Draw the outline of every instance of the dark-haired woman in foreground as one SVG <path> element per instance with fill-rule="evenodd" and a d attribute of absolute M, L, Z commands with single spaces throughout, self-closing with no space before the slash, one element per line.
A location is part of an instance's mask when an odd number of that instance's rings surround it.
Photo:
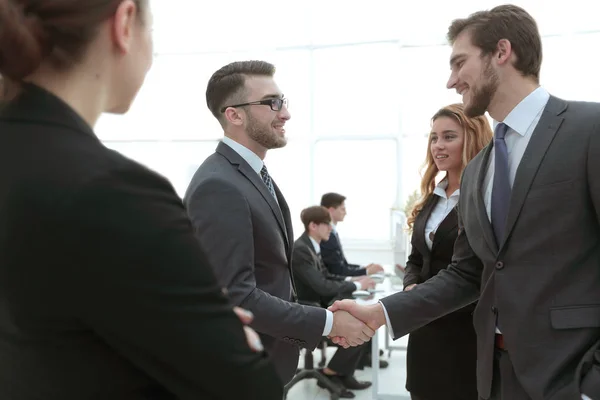
<path fill-rule="evenodd" d="M 152 63 L 151 16 L 148 0 L 0 0 L 0 73 L 4 78 L 0 115 L 0 399 L 69 399 L 282 399 L 282 384 L 266 357 L 250 348 L 242 324 L 219 287 L 195 238 L 180 200 L 167 180 L 102 145 L 94 133 L 93 127 L 103 112 L 126 113 Z"/>

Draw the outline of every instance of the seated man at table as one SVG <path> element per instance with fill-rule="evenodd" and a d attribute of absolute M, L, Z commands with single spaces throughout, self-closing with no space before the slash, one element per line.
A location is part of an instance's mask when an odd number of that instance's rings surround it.
<path fill-rule="evenodd" d="M 321 261 L 319 243 L 330 236 L 331 229 L 329 212 L 322 206 L 313 206 L 302 211 L 301 216 L 305 231 L 294 243 L 292 260 L 294 281 L 295 280 L 298 297 L 301 303 L 311 303 L 325 307 L 340 299 L 352 298 L 352 292 L 361 289 L 367 290 L 375 287 L 374 281 L 367 277 L 347 278 L 330 274 Z M 353 398 L 354 394 L 349 389 L 359 390 L 371 387 L 371 382 L 357 381 L 353 374 L 368 347 L 364 344 L 356 347 L 345 348 L 338 348 L 326 368 L 322 370 L 332 381 L 344 389 L 341 398 Z"/>

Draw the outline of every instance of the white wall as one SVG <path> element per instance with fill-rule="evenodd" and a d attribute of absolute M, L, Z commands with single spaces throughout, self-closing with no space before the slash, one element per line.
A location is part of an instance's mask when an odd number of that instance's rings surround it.
<path fill-rule="evenodd" d="M 106 144 L 159 171 L 170 179 L 182 195 L 194 170 L 213 150 L 223 132 L 205 106 L 204 93 L 209 76 L 217 69 L 234 60 L 257 58 L 274 62 L 278 69 L 276 79 L 290 101 L 291 120 L 288 125 L 289 144 L 286 148 L 270 152 L 266 160 L 270 171 L 289 201 L 297 235 L 302 231 L 299 215 L 303 208 L 317 203 L 324 191 L 337 191 L 347 196 L 348 216 L 342 227 L 349 254 L 356 253 L 357 260 L 389 262 L 391 247 L 391 208 L 402 208 L 408 195 L 418 188 L 420 165 L 424 159 L 430 118 L 438 108 L 461 99 L 444 87 L 449 74 L 448 59 L 450 51 L 444 38 L 450 20 L 499 3 L 489 0 L 414 2 L 407 8 L 398 0 L 373 0 L 353 4 L 339 0 L 288 0 L 276 3 L 262 3 L 234 0 L 225 3 L 194 0 L 152 0 L 155 18 L 155 63 L 130 113 L 125 116 L 103 116 L 96 130 Z M 528 0 L 514 2 L 527 8 L 538 21 L 544 40 L 543 85 L 554 94 L 569 99 L 600 101 L 600 79 L 596 78 L 599 54 L 595 49 L 600 41 L 600 3 L 572 0 L 568 4 Z M 373 255 L 357 249 L 351 243 L 372 249 Z"/>

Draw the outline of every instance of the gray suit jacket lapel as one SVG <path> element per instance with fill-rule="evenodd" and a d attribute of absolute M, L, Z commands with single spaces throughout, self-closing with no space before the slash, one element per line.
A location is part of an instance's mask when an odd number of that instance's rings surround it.
<path fill-rule="evenodd" d="M 427 222 L 438 200 L 438 195 L 432 194 L 426 202 L 415 220 L 413 230 L 415 239 L 413 244 L 417 249 L 423 256 L 430 257 L 431 251 L 427 245 L 425 237 L 425 230 Z"/>
<path fill-rule="evenodd" d="M 271 194 L 262 179 L 240 155 L 224 143 L 220 142 L 217 147 L 216 151 L 226 157 L 233 165 L 237 165 L 239 172 L 245 176 L 256 188 L 261 194 L 270 207 L 289 246 L 289 239 L 286 226 L 283 217 L 282 212 L 276 200 Z M 276 194 L 280 193 L 277 187 L 276 189 Z"/>
<path fill-rule="evenodd" d="M 527 195 L 537 172 L 549 147 L 562 123 L 564 119 L 559 115 L 566 110 L 568 104 L 564 101 L 555 97 L 551 96 L 534 131 L 520 163 L 518 167 L 513 185 L 504 239 L 499 247 L 502 248 L 510 234 L 517 220 Z"/>
<path fill-rule="evenodd" d="M 481 226 L 484 238 L 491 250 L 496 254 L 498 251 L 498 247 L 486 209 L 483 192 L 483 186 L 488 167 L 490 155 L 493 148 L 493 141 L 482 150 L 482 156 L 480 159 L 480 165 L 476 166 L 475 186 L 474 201 L 477 217 Z"/>

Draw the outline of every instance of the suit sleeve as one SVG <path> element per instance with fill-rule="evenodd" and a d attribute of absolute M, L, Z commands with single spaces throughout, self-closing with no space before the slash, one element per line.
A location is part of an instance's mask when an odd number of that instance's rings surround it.
<path fill-rule="evenodd" d="M 223 294 L 197 241 L 180 199 L 166 180 L 137 166 L 108 173 L 93 180 L 66 202 L 65 223 L 76 227 L 74 236 L 65 237 L 73 258 L 69 265 L 77 265 L 66 273 L 65 287 L 72 295 L 72 305 L 80 320 L 117 352 L 180 398 L 265 398 L 281 400 L 282 394 L 281 382 L 265 354 L 254 353 L 248 346 L 242 324 L 232 310 L 232 305 Z M 218 384 L 226 375 L 235 385 Z"/>
<path fill-rule="evenodd" d="M 477 300 L 480 294 L 479 290 L 483 265 L 471 248 L 468 238 L 468 233 L 464 229 L 460 211 L 459 214 L 459 233 L 455 243 L 452 261 L 449 267 L 410 291 L 397 293 L 381 300 L 389 316 L 393 331 L 394 339 L 401 337 L 445 315 L 470 304 Z"/>
<path fill-rule="evenodd" d="M 344 292 L 353 292 L 357 287 L 351 282 L 343 282 L 327 279 L 314 263 L 313 258 L 309 251 L 306 247 L 295 245 L 293 255 L 293 269 L 295 278 L 314 290 L 319 296 L 332 298 Z"/>
<path fill-rule="evenodd" d="M 361 268 L 357 265 L 350 267 L 344 258 L 339 255 L 337 242 L 333 239 L 321 242 L 321 254 L 324 262 L 328 270 L 333 274 L 343 276 L 362 276 L 367 274 L 366 269 Z"/>
<path fill-rule="evenodd" d="M 415 234 L 413 231 L 412 238 L 412 246 L 411 253 L 408 258 L 405 269 L 405 274 L 403 282 L 404 288 L 410 285 L 414 284 L 418 284 L 422 283 L 421 274 L 423 263 L 423 259 L 422 255 L 414 245 Z"/>
<path fill-rule="evenodd" d="M 283 300 L 257 288 L 254 264 L 254 233 L 250 209 L 245 197 L 239 190 L 228 182 L 218 179 L 209 179 L 199 185 L 187 200 L 188 213 L 194 226 L 197 237 L 214 267 L 218 281 L 226 288 L 234 304 L 250 310 L 256 316 L 251 326 L 259 332 L 283 340 L 294 338 L 300 339 L 299 345 L 313 350 L 322 338 L 326 320 L 326 310 L 316 307 L 305 306 Z"/>

